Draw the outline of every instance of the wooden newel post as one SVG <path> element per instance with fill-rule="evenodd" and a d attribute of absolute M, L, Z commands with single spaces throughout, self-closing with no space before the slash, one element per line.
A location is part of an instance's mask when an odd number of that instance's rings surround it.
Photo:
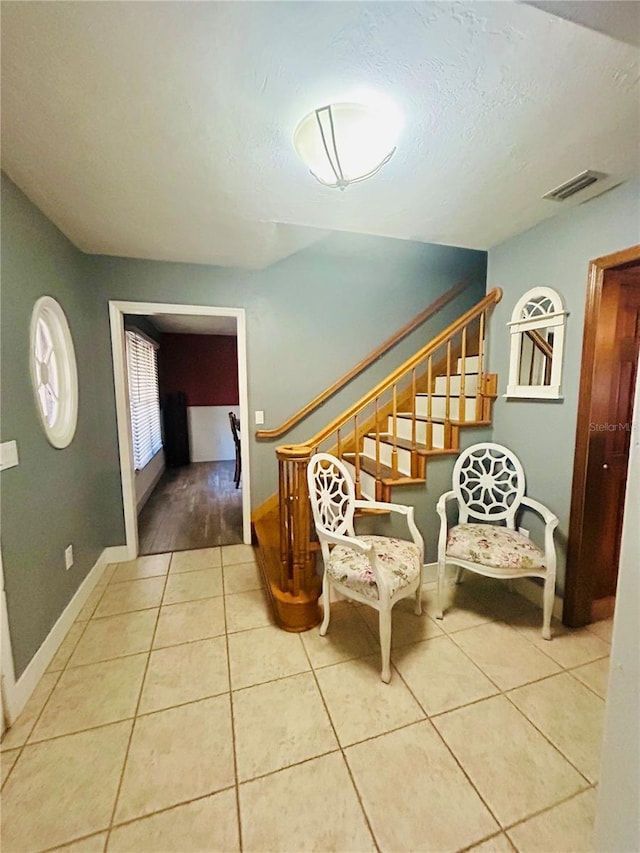
<path fill-rule="evenodd" d="M 304 445 L 289 445 L 276 448 L 279 472 L 280 577 L 278 591 L 274 591 L 274 601 L 278 620 L 283 628 L 294 631 L 307 630 L 320 622 L 318 602 L 320 592 L 320 580 L 315 568 L 315 553 L 312 549 L 310 535 L 311 515 L 306 474 L 307 466 L 312 454 L 312 448 Z"/>

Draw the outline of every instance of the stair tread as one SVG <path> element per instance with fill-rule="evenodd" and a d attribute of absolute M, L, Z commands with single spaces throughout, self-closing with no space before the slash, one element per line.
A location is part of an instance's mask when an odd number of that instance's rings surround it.
<path fill-rule="evenodd" d="M 451 418 L 448 419 L 443 417 L 433 417 L 430 419 L 432 423 L 442 423 L 440 424 L 448 423 L 454 426 L 467 426 L 486 425 L 490 422 L 482 421 L 478 421 L 473 419 L 467 420 L 463 420 Z"/>
<path fill-rule="evenodd" d="M 417 392 L 415 396 L 418 397 L 424 397 L 428 399 L 429 397 L 441 399 L 446 399 L 447 395 L 445 394 L 438 394 L 434 393 L 430 395 L 426 392 Z M 475 394 L 464 395 L 468 400 L 475 399 L 481 395 L 479 393 Z M 452 398 L 459 399 L 461 395 L 457 394 L 450 394 L 449 397 Z"/>
<path fill-rule="evenodd" d="M 394 475 L 392 468 L 383 464 L 383 463 L 376 464 L 375 460 L 360 454 L 360 469 L 366 473 L 374 477 L 377 477 L 379 471 L 380 478 L 387 477 L 393 477 Z M 343 458 L 355 466 L 355 453 L 352 452 L 343 454 Z"/>
<path fill-rule="evenodd" d="M 426 423 L 444 423 L 449 422 L 455 424 L 464 424 L 475 423 L 472 421 L 460 421 L 449 418 L 439 417 L 433 416 L 429 417 L 425 415 L 416 415 L 415 418 L 417 422 Z M 413 417 L 412 413 L 409 412 L 405 413 L 397 413 L 397 418 L 408 419 Z"/>
<path fill-rule="evenodd" d="M 413 416 L 412 412 L 397 412 L 396 416 L 397 418 L 408 419 L 412 418 Z M 417 415 L 416 413 L 415 417 L 416 421 L 424 422 L 428 422 L 429 418 L 425 415 Z"/>
<path fill-rule="evenodd" d="M 403 449 L 411 451 L 411 450 L 428 447 L 427 445 L 419 442 L 412 442 L 407 439 L 403 439 L 398 437 L 395 442 L 397 447 Z M 393 435 L 389 433 L 380 433 L 380 443 L 393 444 Z M 369 433 L 366 437 L 375 440 L 377 434 L 373 433 Z"/>
<path fill-rule="evenodd" d="M 477 371 L 470 371 L 472 372 L 467 372 L 463 374 L 461 373 L 453 372 L 449 374 L 449 377 L 471 376 L 476 377 L 480 375 Z M 446 373 L 442 374 L 435 374 L 435 378 L 442 377 L 446 378 L 447 374 Z"/>
<path fill-rule="evenodd" d="M 392 468 L 381 463 L 377 466 L 375 461 L 360 454 L 360 470 L 374 477 L 378 477 L 378 471 L 381 480 L 384 485 L 400 485 L 421 484 L 427 481 L 423 478 L 415 478 L 403 473 L 399 472 L 395 475 Z M 354 464 L 355 453 L 345 453 L 343 458 Z"/>

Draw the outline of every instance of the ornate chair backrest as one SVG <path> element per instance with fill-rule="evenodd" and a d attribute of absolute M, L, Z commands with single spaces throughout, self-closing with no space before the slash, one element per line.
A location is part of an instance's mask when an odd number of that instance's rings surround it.
<path fill-rule="evenodd" d="M 470 517 L 477 520 L 488 522 L 505 520 L 508 528 L 515 529 L 515 517 L 525 492 L 525 475 L 520 461 L 510 450 L 498 444 L 487 442 L 471 446 L 461 453 L 455 464 L 453 472 L 453 487 L 459 506 L 459 523 L 467 523 Z"/>
<path fill-rule="evenodd" d="M 333 455 L 323 453 L 313 455 L 307 467 L 308 488 L 316 530 L 320 535 L 322 531 L 344 535 L 354 536 L 353 525 L 355 490 L 354 484 L 345 465 Z"/>

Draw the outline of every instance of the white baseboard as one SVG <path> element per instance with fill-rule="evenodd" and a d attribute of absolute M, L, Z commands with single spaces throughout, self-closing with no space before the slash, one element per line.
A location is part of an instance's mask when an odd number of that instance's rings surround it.
<path fill-rule="evenodd" d="M 85 578 L 41 645 L 19 678 L 11 683 L 8 677 L 4 678 L 5 711 L 8 723 L 12 724 L 20 714 L 41 678 L 48 668 L 59 647 L 91 593 L 98 583 L 104 570 L 109 563 L 120 562 L 130 559 L 126 546 L 117 546 L 104 549 L 93 567 Z"/>
<path fill-rule="evenodd" d="M 437 562 L 430 563 L 423 564 L 422 581 L 423 588 L 435 587 L 437 580 Z"/>
<path fill-rule="evenodd" d="M 513 582 L 515 591 L 542 609 L 543 605 L 543 587 L 538 585 L 530 578 L 515 578 Z M 554 618 L 561 620 L 563 611 L 563 599 L 555 594 L 552 614 Z"/>
<path fill-rule="evenodd" d="M 136 493 L 136 509 L 138 516 L 152 493 L 166 469 L 164 451 L 162 448 L 141 471 L 136 471 L 134 478 Z"/>
<path fill-rule="evenodd" d="M 97 563 L 103 561 L 104 565 L 124 562 L 135 559 L 137 555 L 135 554 L 131 554 L 127 545 L 121 545 L 117 546 L 111 546 L 104 549 Z"/>
<path fill-rule="evenodd" d="M 543 587 L 535 583 L 532 578 L 512 578 L 513 590 L 518 593 L 541 609 L 543 606 Z M 437 575 L 437 562 L 428 563 L 423 566 L 423 589 L 434 589 L 436 585 Z M 554 618 L 561 620 L 563 611 L 563 599 L 556 594 L 554 598 L 553 615 Z"/>

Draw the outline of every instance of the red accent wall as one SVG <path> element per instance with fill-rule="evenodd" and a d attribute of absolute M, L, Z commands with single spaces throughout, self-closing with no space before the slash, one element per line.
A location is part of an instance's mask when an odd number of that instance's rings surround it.
<path fill-rule="evenodd" d="M 162 333 L 160 340 L 158 364 L 160 394 L 186 392 L 188 406 L 239 405 L 237 349 L 237 337 L 228 336 Z"/>

